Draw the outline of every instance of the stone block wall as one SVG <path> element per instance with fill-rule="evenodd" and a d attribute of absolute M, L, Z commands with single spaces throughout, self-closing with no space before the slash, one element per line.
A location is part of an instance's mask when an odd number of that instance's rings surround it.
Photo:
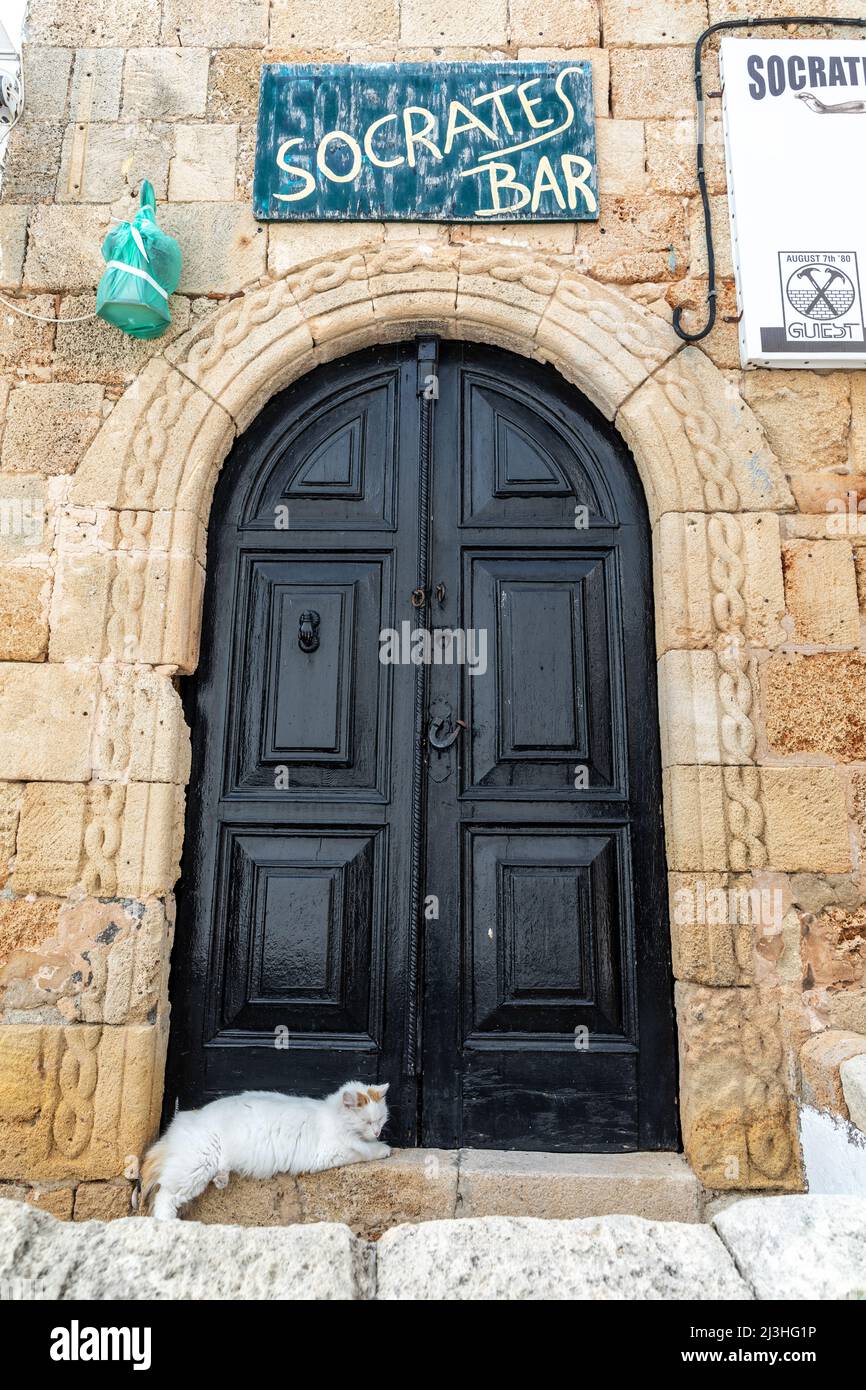
<path fill-rule="evenodd" d="M 457 0 L 441 8 L 411 0 L 117 0 L 31 0 L 25 51 L 27 110 L 12 138 L 0 200 L 0 294 L 37 319 L 0 311 L 0 1179 L 65 1215 L 113 1210 L 158 1119 L 168 1024 L 167 979 L 190 755 L 178 684 L 196 666 L 210 494 L 224 453 L 272 393 L 328 357 L 423 328 L 490 341 L 552 363 L 614 419 L 639 464 L 653 525 L 666 825 L 681 1058 L 681 1112 L 687 1156 L 709 1188 L 792 1188 L 801 1182 L 795 1119 L 803 1068 L 810 1094 L 847 1116 L 837 1071 L 866 1030 L 866 652 L 866 529 L 855 508 L 866 495 L 866 373 L 739 371 L 718 97 L 709 98 L 707 163 L 721 273 L 718 327 L 697 349 L 684 349 L 668 327 L 674 307 L 685 306 L 687 327 L 702 322 L 707 266 L 694 170 L 692 42 L 707 23 L 747 11 L 725 0 Z M 602 213 L 595 225 L 258 225 L 249 211 L 259 70 L 263 61 L 422 61 L 586 57 L 593 63 Z M 185 266 L 165 338 L 139 343 L 85 314 L 92 310 L 108 219 L 131 214 L 143 176 L 155 185 L 161 224 L 181 240 Z M 854 0 L 815 0 L 820 13 L 857 15 Z M 715 42 L 705 58 L 706 90 L 719 90 Z M 821 1049 L 822 1033 L 849 1041 Z"/>

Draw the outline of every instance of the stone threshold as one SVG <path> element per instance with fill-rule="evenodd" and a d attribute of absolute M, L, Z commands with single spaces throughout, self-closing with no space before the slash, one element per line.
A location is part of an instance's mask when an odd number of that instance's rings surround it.
<path fill-rule="evenodd" d="M 406 1149 L 394 1151 L 388 1160 L 298 1176 L 280 1175 L 265 1181 L 234 1177 L 223 1191 L 211 1187 L 184 1211 L 185 1219 L 211 1224 L 274 1226 L 320 1222 L 340 1222 L 365 1239 L 376 1239 L 386 1230 L 399 1224 L 458 1218 L 496 1216 L 565 1219 L 630 1214 L 658 1221 L 699 1222 L 703 1217 L 703 1188 L 681 1154 L 644 1152 L 621 1154 L 552 1154 L 469 1149 L 454 1150 Z"/>

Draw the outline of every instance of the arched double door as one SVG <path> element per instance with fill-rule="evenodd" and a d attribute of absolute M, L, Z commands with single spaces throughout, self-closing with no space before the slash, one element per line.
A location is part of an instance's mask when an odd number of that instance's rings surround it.
<path fill-rule="evenodd" d="M 201 663 L 186 695 L 194 758 L 173 969 L 168 1104 L 186 1106 L 249 1087 L 324 1094 L 349 1078 L 390 1081 L 391 1143 L 581 1151 L 676 1147 L 674 1034 L 665 888 L 648 519 L 635 468 L 610 426 L 551 370 L 492 349 L 425 340 L 373 349 L 320 369 L 276 397 L 234 448 L 218 484 L 210 528 Z"/>

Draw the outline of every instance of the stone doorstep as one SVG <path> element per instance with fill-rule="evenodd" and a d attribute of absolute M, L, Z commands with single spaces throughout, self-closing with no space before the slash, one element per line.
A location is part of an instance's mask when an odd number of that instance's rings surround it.
<path fill-rule="evenodd" d="M 387 1231 L 376 1244 L 357 1239 L 345 1224 L 296 1224 L 274 1229 L 129 1218 L 113 1221 L 63 1222 L 20 1201 L 0 1201 L 0 1297 L 13 1300 L 198 1299 L 339 1300 L 720 1300 L 862 1299 L 866 1292 L 866 1198 L 785 1196 L 744 1200 L 707 1224 L 652 1221 L 626 1214 L 565 1221 L 493 1216 L 404 1224 Z"/>
<path fill-rule="evenodd" d="M 388 1160 L 298 1176 L 280 1175 L 264 1181 L 234 1177 L 223 1191 L 210 1187 L 184 1211 L 184 1218 L 202 1223 L 247 1226 L 277 1226 L 317 1222 L 343 1223 L 359 1236 L 373 1240 L 395 1225 L 458 1218 L 497 1216 L 560 1219 L 626 1215 L 693 1224 L 702 1220 L 703 1188 L 682 1155 L 669 1153 L 563 1154 L 473 1150 L 397 1149 Z"/>

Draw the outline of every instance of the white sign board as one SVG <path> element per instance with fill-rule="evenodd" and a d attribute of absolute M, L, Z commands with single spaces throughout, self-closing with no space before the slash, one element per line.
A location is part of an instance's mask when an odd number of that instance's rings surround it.
<path fill-rule="evenodd" d="M 723 39 L 721 53 L 729 205 L 738 302 L 742 365 L 821 368 L 866 366 L 866 328 L 861 278 L 866 279 L 866 42 L 757 39 Z"/>

